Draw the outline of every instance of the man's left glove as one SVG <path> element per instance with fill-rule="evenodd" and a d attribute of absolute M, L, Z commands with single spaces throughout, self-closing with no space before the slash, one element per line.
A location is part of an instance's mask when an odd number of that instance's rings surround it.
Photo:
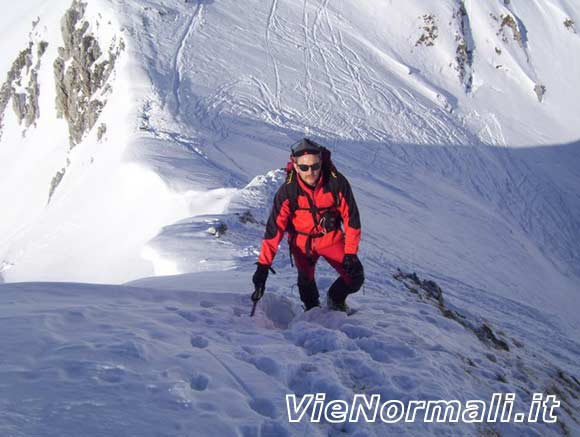
<path fill-rule="evenodd" d="M 363 267 L 357 255 L 355 254 L 345 254 L 343 260 L 342 266 L 348 275 L 352 277 L 358 276 L 363 274 Z"/>

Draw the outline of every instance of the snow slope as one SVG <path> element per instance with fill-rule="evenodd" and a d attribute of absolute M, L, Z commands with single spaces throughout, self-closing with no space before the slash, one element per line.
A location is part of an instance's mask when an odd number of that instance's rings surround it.
<path fill-rule="evenodd" d="M 2 320 L 0 431 L 6 436 L 77 436 L 117 435 L 138 436 L 175 435 L 202 436 L 213 434 L 255 436 L 424 434 L 467 435 L 498 433 L 502 435 L 560 435 L 565 429 L 572 435 L 578 432 L 578 389 L 570 375 L 577 371 L 579 345 L 557 334 L 557 327 L 534 308 L 496 297 L 487 311 L 489 325 L 500 324 L 511 351 L 494 348 L 456 322 L 441 315 L 436 307 L 408 292 L 393 280 L 372 283 L 355 301 L 361 311 L 351 317 L 319 308 L 304 314 L 289 291 L 281 285 L 272 285 L 254 318 L 250 320 L 248 296 L 238 285 L 245 282 L 245 272 L 221 273 L 219 285 L 214 274 L 202 273 L 147 281 L 152 288 L 64 283 L 4 284 L 1 288 Z M 493 392 L 517 393 L 516 411 L 527 411 L 530 391 L 556 393 L 563 401 L 558 424 L 521 424 L 345 423 L 288 423 L 284 395 L 324 392 L 328 399 L 351 399 L 355 393 L 380 394 L 382 400 L 481 399 L 489 402 Z M 456 296 L 460 313 L 483 293 L 463 285 L 455 289 L 470 296 L 467 300 Z M 321 282 L 328 286 L 332 277 L 325 273 Z M 287 274 L 275 284 L 292 282 Z M 477 324 L 477 317 L 467 313 L 467 320 Z"/>
<path fill-rule="evenodd" d="M 399 156 L 404 166 L 461 187 L 465 194 L 510 221 L 561 271 L 580 264 L 573 240 L 578 237 L 575 159 L 564 161 L 572 179 L 556 178 L 553 162 L 535 159 L 539 147 L 575 149 L 579 67 L 568 56 L 579 49 L 580 37 L 562 23 L 577 16 L 575 5 L 566 1 L 530 3 L 471 2 L 444 1 L 434 5 L 408 1 L 405 7 L 370 3 L 274 1 L 270 4 L 225 2 L 91 2 L 83 17 L 103 48 L 121 39 L 124 46 L 109 83 L 112 91 L 95 127 L 74 148 L 67 144 L 65 122 L 56 117 L 53 61 L 62 43 L 59 18 L 70 4 L 62 1 L 49 8 L 30 0 L 3 17 L 3 70 L 28 41 L 49 42 L 38 72 L 40 119 L 28 129 L 18 125 L 8 104 L 3 127 L 1 195 L 6 206 L 0 230 L 4 281 L 39 279 L 119 282 L 165 270 L 158 263 L 171 266 L 176 260 L 155 254 L 147 244 L 165 226 L 208 211 L 193 199 L 213 189 L 241 188 L 256 176 L 284 164 L 289 144 L 307 132 L 336 150 L 335 158 L 345 169 L 365 167 L 381 175 L 394 171 Z M 225 212 L 223 191 L 217 191 L 210 212 Z M 381 199 L 392 195 L 380 183 L 372 189 Z M 533 90 L 536 83 L 546 88 L 541 104 Z M 56 174 L 67 170 L 48 199 Z M 517 27 L 502 26 L 502 17 L 512 17 Z M 555 208 L 559 211 L 547 218 L 543 210 Z M 423 187 L 409 186 L 403 189 L 413 193 Z M 130 235 L 122 245 L 117 244 L 120 235 Z M 195 263 L 179 271 L 196 271 Z M 99 141 L 99 126 L 107 127 Z M 536 198 L 538 185 L 545 191 Z"/>
<path fill-rule="evenodd" d="M 494 391 L 515 391 L 524 398 L 535 390 L 563 393 L 566 409 L 558 426 L 509 425 L 498 430 L 509 435 L 578 433 L 578 378 L 580 286 L 580 158 L 578 118 L 580 63 L 571 55 L 580 49 L 580 36 L 574 31 L 580 12 L 572 0 L 442 2 L 300 1 L 90 1 L 82 19 L 101 46 L 124 45 L 105 87 L 94 95 L 107 99 L 95 125 L 84 133 L 79 144 L 71 144 L 68 122 L 57 117 L 54 62 L 63 43 L 61 18 L 71 3 L 25 0 L 0 17 L 0 71 L 8 71 L 21 49 L 49 42 L 39 62 L 39 117 L 28 129 L 7 104 L 0 141 L 0 283 L 3 333 L 0 366 L 0 429 L 3 435 L 206 435 L 208 431 L 243 435 L 332 434 L 340 430 L 328 424 L 291 426 L 284 418 L 283 393 L 321 390 L 338 399 L 363 391 L 395 398 L 484 398 Z M 285 243 L 282 247 L 256 320 L 247 319 L 250 279 L 273 194 L 281 182 L 290 144 L 306 134 L 330 147 L 337 167 L 350 179 L 361 211 L 363 238 L 360 255 L 367 275 L 366 291 L 351 299 L 362 310 L 350 319 L 321 310 L 302 316 Z M 399 267 L 442 285 L 447 303 L 477 327 L 486 320 L 510 342 L 510 351 L 493 351 L 463 324 L 444 318 L 436 307 L 412 294 L 391 276 Z M 379 436 L 396 428 L 352 426 L 343 432 Z M 335 274 L 322 265 L 318 276 L 321 290 L 331 284 Z M 436 432 L 425 424 L 397 430 L 415 435 Z M 440 427 L 440 433 L 472 434 L 473 427 Z M 90 285 L 86 283 L 123 283 L 134 280 L 133 286 Z M 25 81 L 15 91 L 26 92 Z"/>

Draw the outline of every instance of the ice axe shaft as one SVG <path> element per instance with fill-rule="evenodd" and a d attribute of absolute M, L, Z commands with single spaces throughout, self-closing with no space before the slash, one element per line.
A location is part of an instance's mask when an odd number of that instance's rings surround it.
<path fill-rule="evenodd" d="M 250 318 L 254 316 L 257 305 L 257 304 L 264 294 L 265 288 L 264 286 L 256 286 L 254 291 L 251 296 L 251 299 L 253 303 L 253 306 L 250 314 Z"/>

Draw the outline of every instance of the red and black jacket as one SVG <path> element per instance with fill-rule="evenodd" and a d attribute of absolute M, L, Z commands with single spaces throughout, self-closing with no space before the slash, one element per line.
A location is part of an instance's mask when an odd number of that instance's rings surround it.
<path fill-rule="evenodd" d="M 275 196 L 272 209 L 267 223 L 258 263 L 271 266 L 284 233 L 288 232 L 288 240 L 292 250 L 301 250 L 308 258 L 311 251 L 328 247 L 344 240 L 344 254 L 357 254 L 361 235 L 361 226 L 359 212 L 349 183 L 346 178 L 335 169 L 329 159 L 323 155 L 323 163 L 322 172 L 316 186 L 312 188 L 302 181 L 290 165 L 286 182 L 280 187 Z M 325 229 L 323 216 L 335 213 L 337 217 L 335 229 Z M 340 225 L 342 221 L 342 230 Z"/>

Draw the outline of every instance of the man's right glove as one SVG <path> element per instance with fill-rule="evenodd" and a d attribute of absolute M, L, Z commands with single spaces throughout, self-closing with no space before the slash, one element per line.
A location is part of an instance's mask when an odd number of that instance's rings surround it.
<path fill-rule="evenodd" d="M 266 288 L 266 279 L 268 279 L 268 272 L 270 271 L 275 274 L 276 274 L 273 268 L 264 264 L 256 263 L 257 267 L 256 266 L 256 271 L 252 277 L 252 281 L 256 290 L 261 290 L 261 294 L 264 294 L 264 288 Z"/>
<path fill-rule="evenodd" d="M 257 267 L 252 279 L 253 283 L 256 288 L 264 288 L 266 283 L 267 278 L 268 276 L 270 267 L 269 266 L 258 263 L 257 262 Z"/>
<path fill-rule="evenodd" d="M 258 263 L 256 263 L 257 267 L 252 279 L 255 289 L 251 296 L 253 306 L 249 317 L 253 317 L 259 300 L 263 297 L 265 290 L 265 286 L 268 275 L 270 270 L 275 274 L 276 273 L 270 266 Z"/>
<path fill-rule="evenodd" d="M 357 255 L 355 254 L 345 254 L 344 256 L 342 265 L 347 274 L 352 277 L 358 276 L 363 274 L 363 267 Z"/>

